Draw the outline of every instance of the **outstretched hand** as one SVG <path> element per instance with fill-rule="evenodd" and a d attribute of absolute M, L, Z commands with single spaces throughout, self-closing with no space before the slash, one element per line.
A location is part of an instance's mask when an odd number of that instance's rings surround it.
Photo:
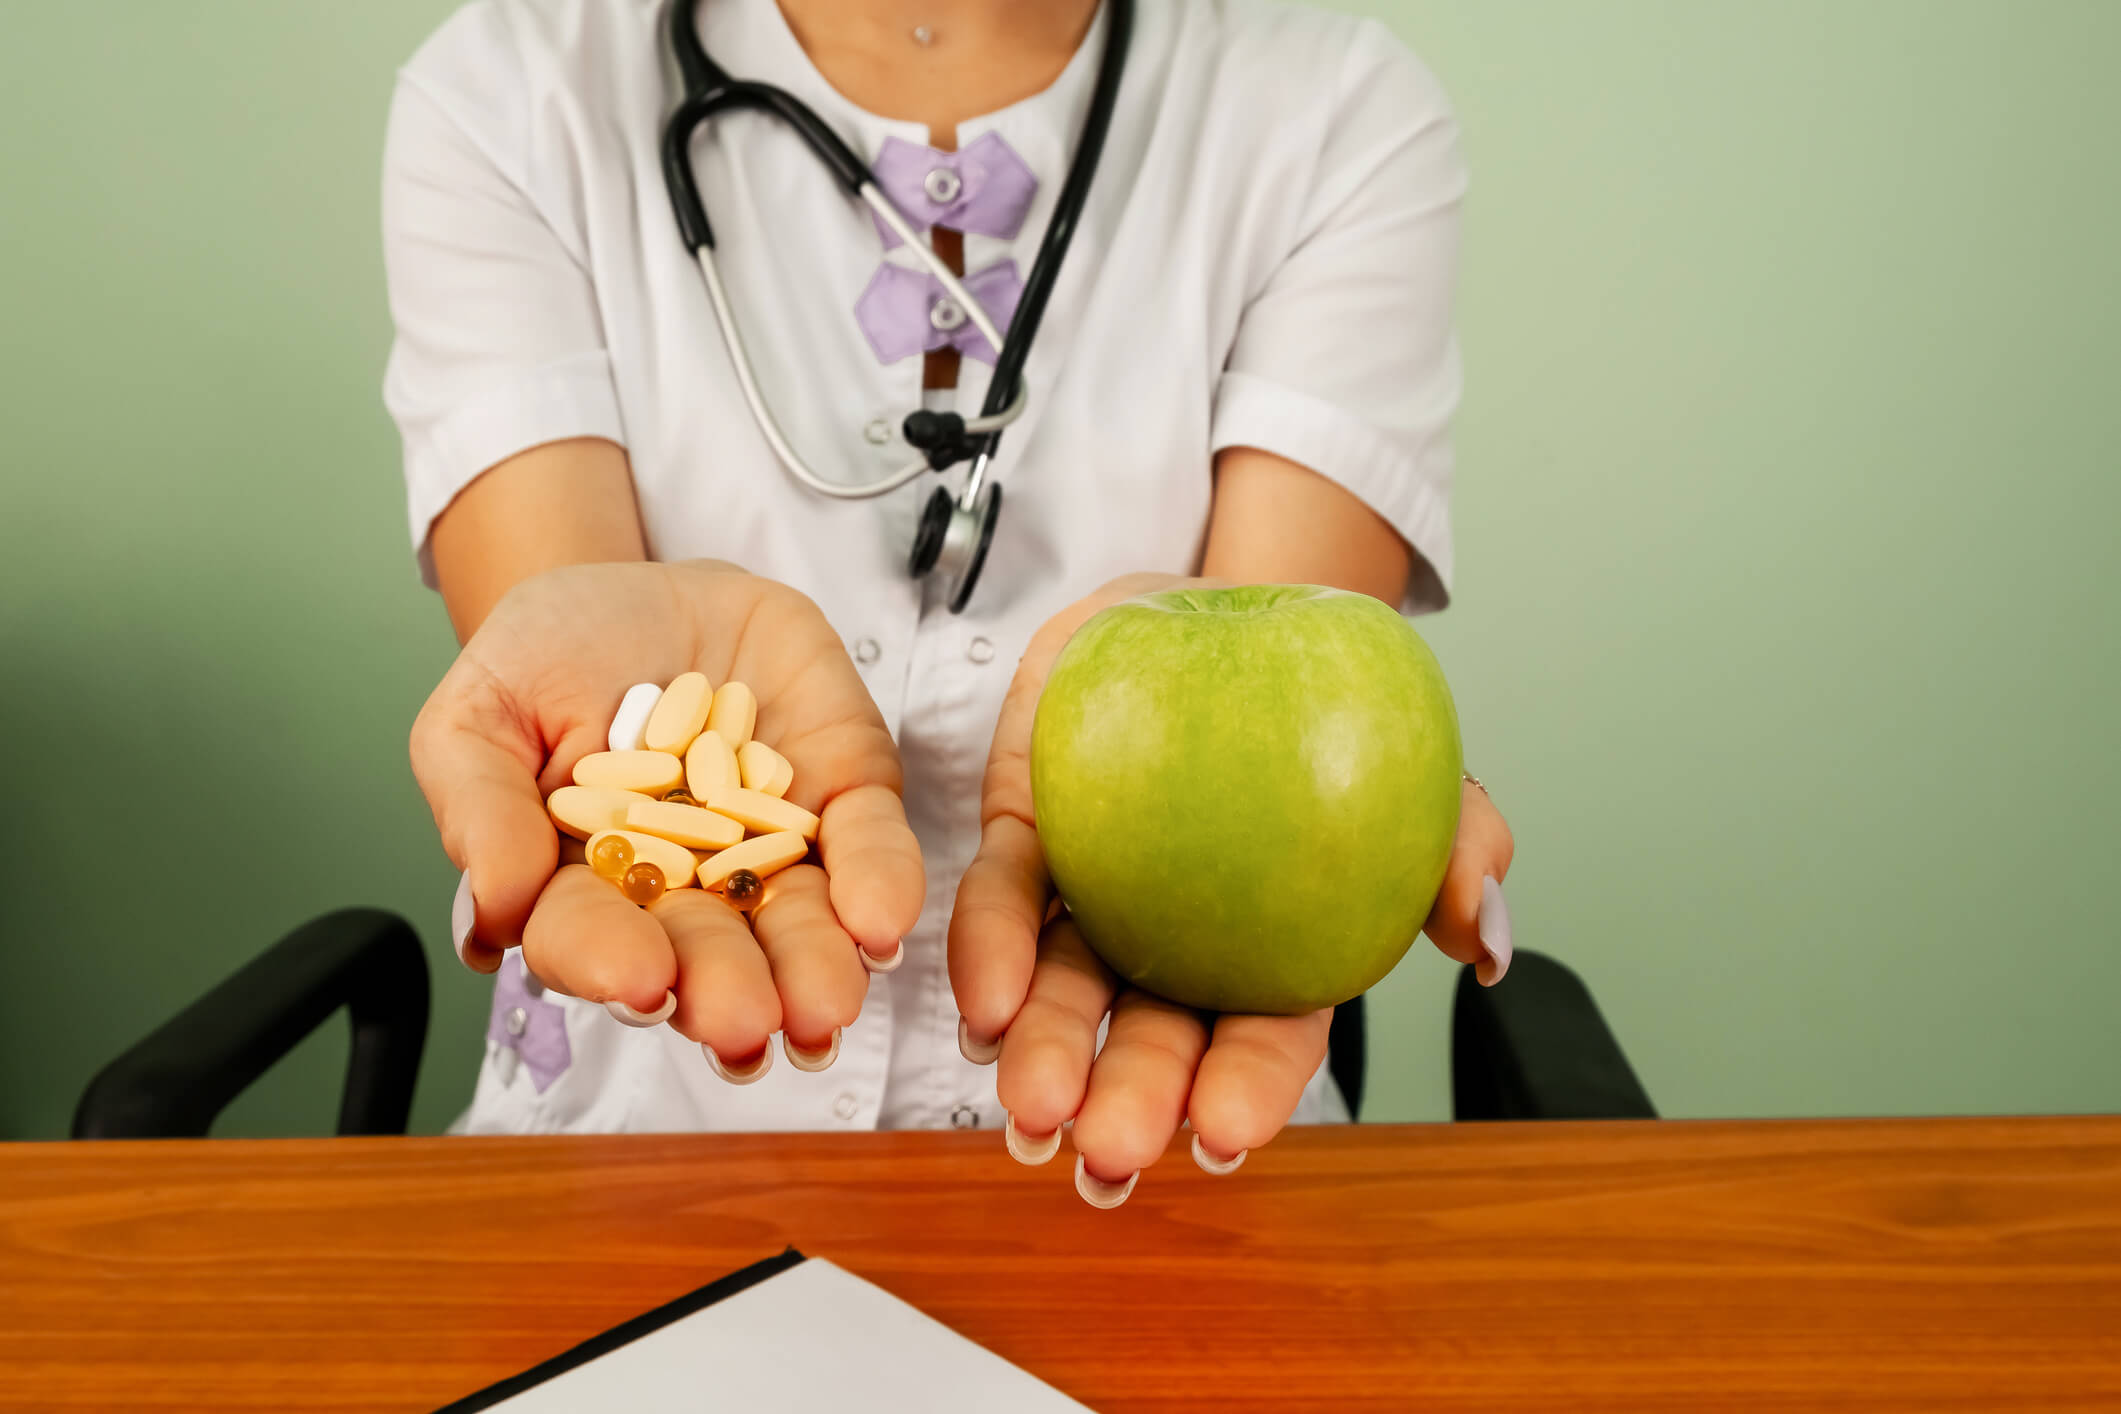
<path fill-rule="evenodd" d="M 1071 634 L 1099 610 L 1145 592 L 1212 583 L 1163 575 L 1134 575 L 1114 581 L 1049 621 L 1032 640 L 1002 707 L 983 784 L 981 845 L 959 886 L 949 930 L 949 968 L 961 1015 L 960 1046 L 975 1061 L 998 1060 L 997 1091 L 1008 1116 L 1008 1148 L 1025 1162 L 1042 1162 L 1056 1151 L 1060 1126 L 1072 1121 L 1079 1191 L 1099 1207 L 1121 1203 L 1185 1121 L 1191 1124 L 1195 1160 L 1209 1172 L 1226 1173 L 1283 1129 L 1326 1056 L 1331 1009 L 1300 1016 L 1207 1015 L 1131 988 L 1095 955 L 1058 903 L 1037 835 L 1032 802 L 1030 745 L 1037 702 L 1053 663 Z M 1441 951 L 1461 962 L 1478 963 L 1483 981 L 1497 980 L 1508 961 L 1507 923 L 1498 892 L 1513 852 L 1508 828 L 1483 791 L 1468 783 L 1457 837 L 1439 896 L 1424 929 Z M 1097 1031 L 1109 1015 L 1110 1025 L 1101 1050 Z"/>
<path fill-rule="evenodd" d="M 713 562 L 584 565 L 551 571 L 515 586 L 480 627 L 420 712 L 411 737 L 412 764 L 450 857 L 464 873 L 475 911 L 458 951 L 475 969 L 493 971 L 506 948 L 522 946 L 526 965 L 548 987 L 605 1004 L 637 1024 L 666 1011 L 672 1027 L 702 1044 L 730 1078 L 755 1078 L 775 1030 L 796 1055 L 828 1058 L 841 1029 L 858 1015 L 870 970 L 888 970 L 919 913 L 925 886 L 918 848 L 902 808 L 900 758 L 882 719 L 837 635 L 811 601 L 789 587 Z M 601 750 L 619 698 L 634 682 L 666 682 L 688 670 L 749 684 L 759 700 L 757 733 L 795 768 L 790 800 L 822 816 L 817 843 L 822 866 L 802 865 L 775 875 L 750 919 L 700 888 L 673 888 L 648 910 L 638 909 L 581 863 L 561 863 L 561 842 L 542 805 L 582 756 Z"/>

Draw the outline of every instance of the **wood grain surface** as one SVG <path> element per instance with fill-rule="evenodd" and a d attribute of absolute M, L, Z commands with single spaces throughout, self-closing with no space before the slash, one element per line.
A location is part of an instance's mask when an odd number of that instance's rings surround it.
<path fill-rule="evenodd" d="M 1940 1410 L 2121 1408 L 2121 1119 L 2057 1119 L 1366 1127 L 1292 1132 L 1229 1178 L 1208 1178 L 1176 1149 L 1116 1212 L 1093 1211 L 1073 1195 L 1069 1153 L 1035 1171 L 1009 1161 L 994 1133 L 30 1144 L 0 1147 L 0 1408 L 430 1410 L 788 1244 L 850 1268 L 1098 1410 Z"/>

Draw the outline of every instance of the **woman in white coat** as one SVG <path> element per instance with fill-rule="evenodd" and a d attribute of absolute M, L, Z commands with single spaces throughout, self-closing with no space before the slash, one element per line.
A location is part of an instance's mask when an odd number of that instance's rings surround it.
<path fill-rule="evenodd" d="M 1069 1121 L 1083 1196 L 1116 1203 L 1189 1119 L 1198 1161 L 1220 1171 L 1291 1123 L 1347 1118 L 1324 1066 L 1330 1017 L 1206 1017 L 1121 987 L 1056 911 L 1032 823 L 1025 752 L 1038 686 L 1065 635 L 1104 602 L 1181 578 L 1334 584 L 1419 612 L 1442 607 L 1450 579 L 1450 423 L 1460 385 L 1451 309 L 1463 173 L 1454 119 L 1434 79 L 1379 25 L 1258 0 L 1153 0 L 1139 9 L 1102 159 L 1024 374 L 1031 402 L 994 464 L 1009 493 L 982 579 L 962 614 L 905 567 L 927 483 L 869 502 L 822 497 L 788 478 L 750 415 L 698 272 L 673 224 L 656 162 L 673 91 L 656 0 L 478 0 L 451 18 L 401 71 L 385 153 L 385 247 L 395 333 L 385 397 L 402 433 L 413 542 L 466 647 L 414 727 L 413 760 L 451 858 L 466 872 L 457 921 L 460 956 L 498 977 L 485 1063 L 462 1128 L 485 1132 L 951 1126 L 997 1128 L 1019 1159 L 1042 1160 Z M 792 91 L 900 188 L 886 192 L 1003 328 L 1044 231 L 1089 104 L 1110 9 L 1094 0 L 704 0 L 697 33 L 724 68 Z M 968 321 L 944 319 L 911 251 L 844 196 L 784 126 L 739 113 L 712 126 L 691 153 L 729 293 L 767 401 L 811 468 L 852 484 L 906 462 L 899 420 L 908 408 L 976 410 L 995 354 Z M 794 762 L 797 801 L 821 813 L 820 864 L 784 874 L 750 923 L 697 889 L 640 911 L 559 854 L 539 802 L 603 736 L 621 692 L 692 669 L 755 687 L 761 732 Z M 1491 981 L 1508 965 L 1508 827 L 1472 784 L 1429 938 Z"/>

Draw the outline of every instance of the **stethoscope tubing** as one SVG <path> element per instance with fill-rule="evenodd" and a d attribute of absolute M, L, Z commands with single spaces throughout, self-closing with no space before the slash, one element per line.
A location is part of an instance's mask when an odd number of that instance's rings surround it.
<path fill-rule="evenodd" d="M 770 85 L 733 79 L 706 54 L 695 29 L 697 0 L 671 0 L 668 13 L 671 44 L 687 92 L 664 129 L 661 159 L 680 234 L 695 259 L 747 405 L 778 461 L 799 484 L 826 497 L 849 500 L 884 496 L 945 465 L 924 454 L 879 480 L 851 484 L 830 482 L 815 474 L 796 451 L 766 403 L 713 256 L 715 240 L 698 189 L 689 151 L 699 128 L 728 108 L 770 112 L 794 129 L 849 194 L 862 201 L 917 258 L 995 351 L 996 364 L 979 415 L 964 421 L 962 431 L 974 448 L 970 473 L 956 503 L 969 512 L 977 503 L 1002 431 L 1024 414 L 1028 400 L 1022 366 L 1102 152 L 1131 28 L 1131 0 L 1116 0 L 1086 126 L 1006 340 L 985 309 L 878 186 L 866 164 L 823 120 L 791 94 Z"/>
<path fill-rule="evenodd" d="M 868 499 L 888 494 L 932 471 L 930 460 L 923 454 L 880 480 L 862 483 L 832 483 L 815 475 L 792 446 L 764 398 L 745 343 L 736 324 L 727 290 L 714 260 L 711 244 L 697 247 L 695 257 L 743 395 L 756 422 L 777 459 L 796 481 L 823 496 L 847 500 Z M 910 240 L 953 300 L 957 300 L 992 347 L 1000 348 L 1002 339 L 992 320 L 947 267 L 927 249 Z M 997 432 L 1021 416 L 1028 402 L 1021 380 L 1012 399 L 1001 412 L 966 421 L 967 434 L 983 435 Z M 864 197 L 904 237 L 911 234 L 908 224 L 882 194 L 865 185 Z M 976 495 L 988 458 L 984 445 L 968 480 L 968 497 Z"/>

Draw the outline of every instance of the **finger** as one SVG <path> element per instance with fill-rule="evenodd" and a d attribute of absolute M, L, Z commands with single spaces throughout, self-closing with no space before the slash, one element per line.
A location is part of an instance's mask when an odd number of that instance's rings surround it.
<path fill-rule="evenodd" d="M 979 848 L 960 881 L 948 927 L 947 944 L 948 967 L 956 1000 L 973 1049 L 988 1047 L 1011 1028 L 1031 986 L 1039 950 L 1040 931 L 1047 918 L 1050 886 L 1036 831 L 1028 818 L 1005 812 L 985 823 Z"/>
<path fill-rule="evenodd" d="M 708 1047 L 730 1070 L 745 1070 L 762 1052 L 782 1023 L 781 1005 L 769 965 L 743 916 L 719 897 L 694 887 L 666 892 L 648 911 L 667 934 L 677 959 L 676 1008 L 668 1023 L 679 1033 Z"/>
<path fill-rule="evenodd" d="M 523 932 L 524 963 L 540 980 L 564 993 L 589 1000 L 622 1003 L 645 1015 L 663 1010 L 677 976 L 677 965 L 670 939 L 654 917 L 625 899 L 614 886 L 582 865 L 568 865 L 553 873 Z"/>
<path fill-rule="evenodd" d="M 1197 1012 L 1132 989 L 1122 994 L 1115 1006 L 1105 1044 L 1092 1067 L 1089 1090 L 1073 1128 L 1073 1142 L 1090 1177 L 1105 1184 L 1123 1184 L 1162 1155 L 1187 1111 L 1188 1098 L 1209 1039 L 1208 1025 Z"/>
<path fill-rule="evenodd" d="M 830 905 L 825 871 L 810 865 L 799 865 L 771 876 L 751 923 L 770 970 L 780 1000 L 784 1038 L 790 1049 L 789 1059 L 800 1068 L 823 1069 L 837 1048 L 839 1031 L 858 1017 L 869 975 L 857 957 L 857 947 L 837 920 Z"/>
<path fill-rule="evenodd" d="M 1507 968 L 1511 949 L 1506 906 L 1502 902 L 1500 883 L 1507 875 L 1515 849 L 1509 826 L 1483 789 L 1464 782 L 1460 822 L 1442 884 L 1423 931 L 1440 951 L 1457 962 L 1475 964 L 1482 983 L 1493 984 Z"/>
<path fill-rule="evenodd" d="M 1301 1017 L 1226 1014 L 1216 1019 L 1212 1039 L 1198 1069 L 1186 1112 L 1195 1134 L 1195 1157 L 1212 1172 L 1228 1172 L 1247 1152 L 1268 1142 L 1284 1127 L 1325 1058 L 1333 1012 L 1330 1007 Z"/>
<path fill-rule="evenodd" d="M 927 886 L 917 841 L 905 818 L 902 800 L 903 772 L 895 744 L 860 675 L 820 610 L 804 596 L 782 587 L 762 598 L 746 629 L 738 668 L 771 687 L 761 698 L 755 735 L 775 744 L 794 772 L 788 799 L 820 815 L 818 846 L 829 880 L 829 896 L 842 926 L 877 963 L 891 959 L 919 917 Z"/>
<path fill-rule="evenodd" d="M 557 863 L 557 834 L 545 814 L 536 776 L 544 753 L 483 672 L 461 656 L 420 712 L 410 738 L 410 761 L 449 857 L 467 876 L 475 907 L 469 937 L 487 951 L 515 946 Z"/>
<path fill-rule="evenodd" d="M 982 785 L 980 848 L 960 881 L 948 932 L 948 963 L 953 987 L 973 1055 L 983 1053 L 1008 1030 L 1031 985 L 1051 889 L 1035 830 L 1029 763 L 1030 744 L 1038 699 L 1053 663 L 1073 632 L 1103 607 L 1175 582 L 1172 576 L 1141 574 L 1116 579 L 1047 622 L 1032 638 L 1001 706 Z"/>
<path fill-rule="evenodd" d="M 830 904 L 843 929 L 878 963 L 896 956 L 903 938 L 917 922 L 925 895 L 925 876 L 919 848 L 897 791 L 881 785 L 861 785 L 832 797 L 822 811 L 818 847 L 828 881 Z"/>
<path fill-rule="evenodd" d="M 1098 1029 L 1115 996 L 1117 979 L 1084 943 L 1074 924 L 1064 917 L 1048 927 L 1025 1002 L 1002 1042 L 997 1073 L 997 1094 L 1019 1143 L 1012 1139 L 1010 1151 L 1028 1162 L 1043 1162 L 1054 1150 L 1048 1139 L 1082 1107 L 1096 1054 Z"/>

